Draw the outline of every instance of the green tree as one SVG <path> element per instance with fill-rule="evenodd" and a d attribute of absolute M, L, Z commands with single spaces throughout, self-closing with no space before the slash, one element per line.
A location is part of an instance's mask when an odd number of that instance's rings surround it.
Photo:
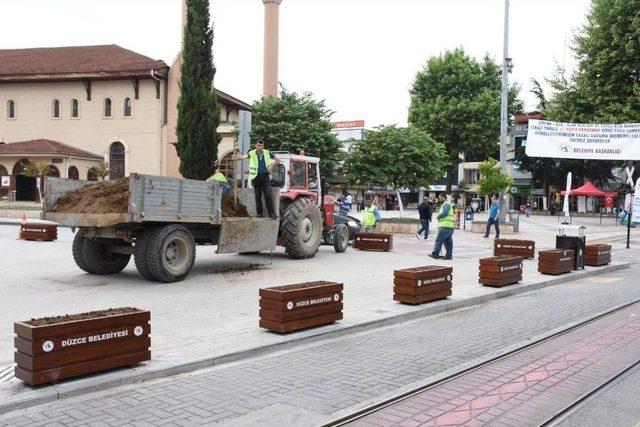
<path fill-rule="evenodd" d="M 110 173 L 110 167 L 108 163 L 106 162 L 101 162 L 99 165 L 90 167 L 88 171 L 96 176 L 98 180 L 103 181 L 104 181 L 105 176 L 106 178 Z"/>
<path fill-rule="evenodd" d="M 479 169 L 481 176 L 480 180 L 478 181 L 480 189 L 480 193 L 484 195 L 488 195 L 502 192 L 513 185 L 513 179 L 505 174 L 499 169 L 497 160 L 491 157 L 487 160 L 479 165 Z"/>
<path fill-rule="evenodd" d="M 35 178 L 39 177 L 41 178 L 48 174 L 51 169 L 51 165 L 45 162 L 39 161 L 33 161 L 29 160 L 26 166 L 25 175 L 31 177 Z"/>
<path fill-rule="evenodd" d="M 409 110 L 409 123 L 424 129 L 437 141 L 445 144 L 449 157 L 447 180 L 447 191 L 451 191 L 455 171 L 461 154 L 466 154 L 467 160 L 474 160 L 497 154 L 500 131 L 501 69 L 488 55 L 480 62 L 468 56 L 461 47 L 436 57 L 429 58 L 424 67 L 417 75 L 411 91 L 411 104 Z M 518 89 L 514 85 L 509 92 L 509 112 L 513 114 L 522 111 L 522 103 L 517 99 Z"/>
<path fill-rule="evenodd" d="M 391 126 L 381 126 L 372 131 L 366 131 L 363 140 L 355 143 L 345 163 L 348 178 L 355 183 L 373 183 L 390 186 L 396 189 L 404 187 L 414 188 L 427 186 L 442 176 L 448 160 L 444 145 L 433 140 L 428 133 L 413 126 L 402 128 Z"/>
<path fill-rule="evenodd" d="M 310 93 L 305 93 L 301 96 L 296 93 L 283 90 L 279 98 L 271 96 L 265 97 L 258 101 L 254 102 L 252 109 L 252 139 L 263 139 L 267 144 L 267 148 L 272 151 L 287 151 L 297 154 L 303 149 L 307 155 L 320 157 L 321 172 L 323 176 L 330 176 L 339 160 L 340 143 L 335 135 L 331 133 L 331 126 L 330 119 L 334 112 L 326 107 L 324 100 L 315 100 Z"/>
<path fill-rule="evenodd" d="M 184 34 L 183 62 L 181 66 L 182 75 L 180 84 L 181 94 L 178 103 L 177 140 L 176 148 L 180 161 L 179 171 L 186 178 L 204 180 L 215 171 L 219 138 L 217 131 L 220 120 L 220 111 L 213 85 L 214 76 L 216 71 L 213 62 L 213 28 L 210 24 L 209 0 L 187 0 L 187 21 Z"/>

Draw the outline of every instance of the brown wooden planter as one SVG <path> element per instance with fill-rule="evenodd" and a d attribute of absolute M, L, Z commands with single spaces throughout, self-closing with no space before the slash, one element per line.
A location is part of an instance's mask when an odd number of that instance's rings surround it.
<path fill-rule="evenodd" d="M 574 270 L 574 259 L 575 253 L 573 250 L 563 249 L 556 249 L 554 250 L 539 251 L 538 255 L 539 259 L 538 264 L 538 271 L 543 274 L 555 275 L 568 273 Z"/>
<path fill-rule="evenodd" d="M 343 318 L 343 283 L 320 281 L 259 289 L 260 303 L 260 327 L 280 333 L 286 333 L 306 328 L 332 323 Z"/>
<path fill-rule="evenodd" d="M 535 241 L 528 240 L 506 239 L 494 239 L 494 256 L 509 255 L 519 256 L 526 258 L 533 259 L 535 256 Z"/>
<path fill-rule="evenodd" d="M 430 266 L 422 267 L 394 270 L 394 300 L 408 304 L 419 304 L 446 298 L 452 295 L 452 267 Z"/>
<path fill-rule="evenodd" d="M 16 335 L 14 339 L 16 368 L 14 376 L 31 385 L 50 383 L 72 377 L 99 372 L 114 368 L 133 365 L 150 359 L 150 312 L 131 308 L 121 308 L 75 315 L 46 318 L 14 323 L 14 331 Z"/>
<path fill-rule="evenodd" d="M 31 240 L 52 241 L 57 239 L 57 224 L 44 224 L 30 223 L 21 224 L 21 235 L 22 239 L 27 240 Z"/>
<path fill-rule="evenodd" d="M 393 247 L 393 234 L 381 233 L 358 232 L 355 236 L 353 247 L 362 250 L 371 250 L 390 251 Z"/>
<path fill-rule="evenodd" d="M 517 256 L 503 255 L 488 258 L 480 259 L 479 264 L 479 283 L 485 286 L 497 287 L 501 287 L 517 283 L 522 280 L 523 256 Z"/>
<path fill-rule="evenodd" d="M 585 245 L 585 264 L 591 266 L 600 266 L 609 264 L 611 261 L 611 245 L 601 244 L 596 244 L 592 245 Z"/>

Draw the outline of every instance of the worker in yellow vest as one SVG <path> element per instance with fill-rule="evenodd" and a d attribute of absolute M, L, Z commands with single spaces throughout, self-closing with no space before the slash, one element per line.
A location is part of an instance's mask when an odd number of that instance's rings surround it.
<path fill-rule="evenodd" d="M 207 181 L 212 181 L 220 184 L 222 188 L 222 196 L 226 196 L 229 190 L 229 185 L 227 179 L 227 178 L 221 170 L 219 166 L 218 167 L 217 165 L 215 174 L 208 178 Z"/>
<path fill-rule="evenodd" d="M 455 215 L 453 205 L 448 200 L 448 195 L 442 192 L 439 196 L 439 200 L 441 204 L 437 218 L 439 222 L 437 235 L 433 251 L 429 256 L 435 259 L 441 259 L 440 253 L 443 245 L 444 245 L 446 253 L 443 259 L 448 260 L 452 260 L 453 242 L 453 236 L 455 221 Z"/>
<path fill-rule="evenodd" d="M 364 231 L 373 231 L 376 226 L 381 218 L 378 208 L 372 203 L 372 198 L 368 196 L 365 200 L 365 208 L 363 211 L 363 225 Z"/>
<path fill-rule="evenodd" d="M 233 154 L 232 160 L 242 160 L 249 159 L 249 179 L 254 189 L 257 216 L 263 217 L 263 209 L 262 200 L 263 194 L 269 217 L 276 219 L 278 217 L 274 211 L 271 195 L 270 174 L 273 164 L 280 163 L 277 157 L 272 157 L 269 151 L 264 148 L 265 144 L 263 140 L 259 139 L 255 141 L 255 148 L 246 155 L 239 155 Z"/>

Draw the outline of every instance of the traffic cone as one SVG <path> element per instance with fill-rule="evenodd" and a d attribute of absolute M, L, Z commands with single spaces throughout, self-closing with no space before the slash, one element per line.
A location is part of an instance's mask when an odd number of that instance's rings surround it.
<path fill-rule="evenodd" d="M 19 230 L 18 240 L 22 240 L 23 239 L 22 232 L 22 225 L 26 224 L 27 222 L 27 217 L 26 212 L 23 211 L 22 215 L 21 216 L 21 222 Z"/>

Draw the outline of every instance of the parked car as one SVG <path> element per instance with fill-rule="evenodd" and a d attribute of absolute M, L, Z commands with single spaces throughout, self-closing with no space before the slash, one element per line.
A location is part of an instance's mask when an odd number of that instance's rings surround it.
<path fill-rule="evenodd" d="M 337 213 L 334 213 L 334 222 L 337 226 L 337 224 L 346 224 L 349 229 L 349 239 L 350 241 L 355 239 L 355 233 L 359 232 L 362 228 L 362 222 L 356 218 L 351 216 Z"/>

